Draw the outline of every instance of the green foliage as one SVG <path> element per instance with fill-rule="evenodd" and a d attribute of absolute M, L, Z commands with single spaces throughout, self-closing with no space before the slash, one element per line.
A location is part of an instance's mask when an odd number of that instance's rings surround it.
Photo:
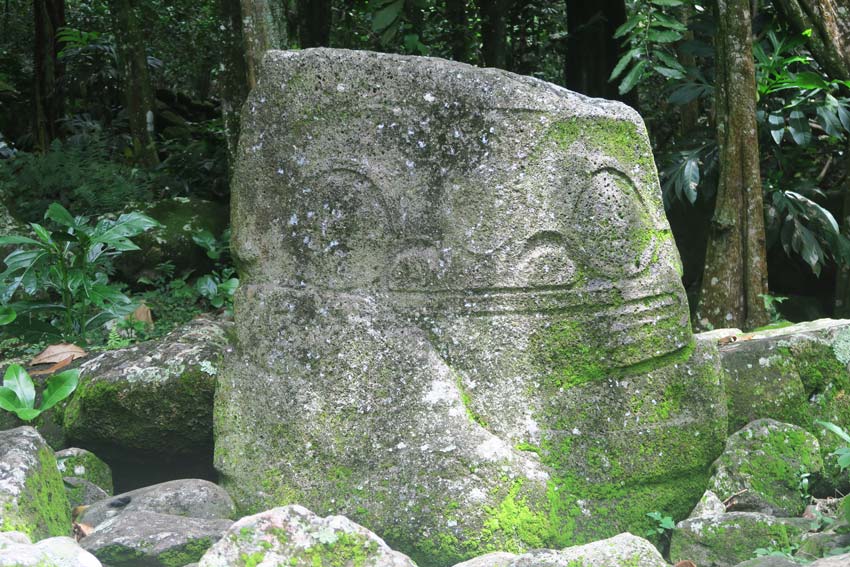
<path fill-rule="evenodd" d="M 0 161 L 0 195 L 4 195 L 13 214 L 18 218 L 34 223 L 42 218 L 50 203 L 60 201 L 73 210 L 83 210 L 90 214 L 99 214 L 123 209 L 130 202 L 143 202 L 152 199 L 148 175 L 110 160 L 109 149 L 99 136 L 88 136 L 86 140 L 79 143 L 55 140 L 45 154 L 17 153 L 14 159 Z"/>
<path fill-rule="evenodd" d="M 820 426 L 841 438 L 847 445 L 838 447 L 831 455 L 837 457 L 837 464 L 842 471 L 847 471 L 850 467 L 850 434 L 843 428 L 833 423 L 819 420 L 815 420 L 813 424 Z M 841 506 L 844 518 L 848 522 L 850 522 L 850 498 L 844 498 Z"/>
<path fill-rule="evenodd" d="M 754 557 L 782 557 L 800 563 L 809 562 L 793 556 L 799 546 L 795 544 L 786 547 L 778 548 L 773 547 L 761 548 L 757 548 L 754 552 Z"/>
<path fill-rule="evenodd" d="M 138 249 L 131 238 L 157 225 L 156 221 L 139 213 L 122 214 L 116 220 L 102 219 L 92 226 L 86 217 L 74 217 L 58 203 L 52 203 L 44 216 L 61 228 L 51 231 L 35 222 L 30 224 L 36 238 L 17 236 L 0 237 L 0 244 L 23 245 L 5 258 L 6 269 L 0 276 L 0 303 L 14 309 L 18 316 L 15 325 L 20 325 L 19 331 L 42 336 L 60 333 L 66 340 L 86 342 L 88 334 L 108 321 L 125 316 L 135 309 L 133 302 L 108 280 L 111 258 L 125 251 Z M 32 297 L 31 301 L 20 301 L 10 304 L 13 298 L 21 294 Z M 56 315 L 46 326 L 42 319 L 43 315 Z"/>
<path fill-rule="evenodd" d="M 782 321 L 782 317 L 778 310 L 778 306 L 789 298 L 786 297 L 767 294 L 761 294 L 758 296 L 762 298 L 765 309 L 769 315 L 771 323 Z"/>
<path fill-rule="evenodd" d="M 233 296 L 239 284 L 239 279 L 234 277 L 235 269 L 223 264 L 225 258 L 229 258 L 230 242 L 230 230 L 226 229 L 222 234 L 221 238 L 215 238 L 213 234 L 206 230 L 201 231 L 192 237 L 194 242 L 205 249 L 208 257 L 217 261 L 218 269 L 209 274 L 200 277 L 195 283 L 195 290 L 215 309 L 225 308 L 226 313 L 232 313 Z"/>
<path fill-rule="evenodd" d="M 661 512 L 655 511 L 646 514 L 646 516 L 653 520 L 654 526 L 647 533 L 648 537 L 656 536 L 665 534 L 676 528 L 675 522 L 672 517 L 663 515 Z"/>
<path fill-rule="evenodd" d="M 35 408 L 36 393 L 34 383 L 23 367 L 17 364 L 12 364 L 6 370 L 2 387 L 0 387 L 0 409 L 13 413 L 19 418 L 25 421 L 31 421 L 50 408 L 70 396 L 77 386 L 79 381 L 79 369 L 74 369 L 55 374 L 48 379 L 39 407 Z"/>
<path fill-rule="evenodd" d="M 688 73 L 684 66 L 679 62 L 672 44 L 683 39 L 688 27 L 671 15 L 670 9 L 682 6 L 686 3 L 681 0 L 637 0 L 627 21 L 616 30 L 614 37 L 623 39 L 623 44 L 627 52 L 620 59 L 611 73 L 610 81 L 620 78 L 619 89 L 621 95 L 629 92 L 650 74 L 656 74 L 666 79 L 685 79 Z"/>

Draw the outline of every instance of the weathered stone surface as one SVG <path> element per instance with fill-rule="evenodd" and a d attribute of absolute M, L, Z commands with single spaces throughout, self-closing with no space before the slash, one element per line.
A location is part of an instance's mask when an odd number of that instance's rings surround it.
<path fill-rule="evenodd" d="M 850 320 L 823 319 L 740 336 L 738 341 L 720 346 L 723 365 L 728 374 L 726 387 L 729 403 L 729 433 L 758 418 L 770 418 L 800 426 L 814 434 L 818 439 L 829 479 L 835 484 L 841 484 L 847 476 L 839 472 L 834 457 L 829 456 L 842 442 L 837 436 L 813 425 L 814 418 L 835 423 L 846 429 L 850 428 L 850 373 L 847 366 L 850 361 Z"/>
<path fill-rule="evenodd" d="M 625 532 L 611 538 L 561 550 L 535 550 L 517 557 L 508 558 L 496 553 L 457 565 L 454 567 L 631 567 L 668 567 L 660 553 L 649 541 Z M 492 558 L 495 562 L 487 562 Z"/>
<path fill-rule="evenodd" d="M 836 549 L 850 547 L 850 534 L 839 534 L 831 531 L 808 534 L 801 544 L 799 548 L 795 553 L 795 556 L 805 560 L 814 560 L 826 556 Z"/>
<path fill-rule="evenodd" d="M 493 552 L 455 565 L 454 567 L 510 567 L 512 563 L 518 556 L 514 554 L 502 552 Z"/>
<path fill-rule="evenodd" d="M 80 515 L 79 522 L 95 527 L 112 518 L 125 514 L 145 511 L 178 516 L 206 519 L 221 519 L 230 518 L 235 515 L 235 508 L 231 499 L 224 489 L 208 481 L 197 479 L 182 479 L 159 484 L 124 493 L 91 505 Z"/>
<path fill-rule="evenodd" d="M 0 567 L 101 567 L 101 563 L 92 555 L 83 549 L 72 539 L 68 537 L 54 537 L 42 540 L 33 545 L 26 535 L 20 532 L 0 533 Z"/>
<path fill-rule="evenodd" d="M 21 427 L 0 432 L 0 531 L 21 531 L 36 539 L 69 535 L 71 527 L 70 512 L 61 476 L 52 451 L 33 427 Z"/>
<path fill-rule="evenodd" d="M 693 518 L 712 515 L 722 514 L 726 512 L 726 508 L 723 502 L 715 493 L 710 490 L 707 490 L 700 499 L 698 503 L 690 513 L 689 518 Z"/>
<path fill-rule="evenodd" d="M 229 520 L 193 518 L 142 511 L 131 511 L 111 518 L 98 525 L 92 533 L 81 540 L 80 545 L 110 567 L 181 567 L 189 563 L 198 561 L 210 547 L 226 532 L 233 522 Z"/>
<path fill-rule="evenodd" d="M 319 517 L 302 506 L 290 505 L 243 518 L 234 523 L 222 539 L 203 556 L 199 563 L 200 567 L 230 567 L 249 557 L 255 565 L 284 565 L 288 567 L 310 567 L 318 565 L 361 565 L 365 567 L 417 567 L 408 557 L 389 548 L 384 541 L 365 528 L 342 516 Z"/>
<path fill-rule="evenodd" d="M 110 494 L 106 493 L 102 488 L 87 480 L 75 477 L 63 477 L 63 481 L 69 505 L 72 511 L 79 506 L 92 504 L 101 500 L 109 498 Z"/>
<path fill-rule="evenodd" d="M 800 518 L 778 518 L 754 512 L 730 512 L 725 514 L 689 519 L 678 523 L 671 537 L 669 557 L 673 563 L 682 560 L 690 560 L 700 567 L 731 567 L 754 557 L 755 549 L 764 548 L 784 549 L 800 543 L 804 534 L 808 531 L 811 521 Z"/>
<path fill-rule="evenodd" d="M 204 318 L 197 318 L 163 338 L 104 353 L 81 365 L 81 382 L 65 411 L 64 425 L 69 437 L 75 442 L 97 448 L 99 453 L 107 455 L 111 452 L 126 453 L 127 449 L 150 455 L 171 455 L 201 452 L 212 444 L 212 411 L 216 377 L 224 350 L 228 344 L 223 323 Z"/>
<path fill-rule="evenodd" d="M 722 449 L 725 406 L 714 343 L 693 343 L 675 248 L 663 213 L 656 172 L 641 118 L 622 104 L 589 99 L 533 79 L 441 60 L 337 50 L 268 53 L 260 83 L 246 104 L 233 192 L 233 247 L 244 273 L 236 302 L 238 354 L 227 360 L 216 395 L 216 462 L 228 489 L 250 511 L 296 502 L 320 513 L 341 513 L 366 526 L 424 566 L 450 564 L 491 551 L 564 546 L 649 527 L 646 511 L 661 509 L 684 517 L 703 493 L 707 467 Z"/>
<path fill-rule="evenodd" d="M 109 495 L 113 495 L 113 485 L 112 472 L 108 464 L 89 451 L 79 448 L 68 448 L 55 453 L 58 468 L 64 477 L 74 477 L 86 480 L 96 485 Z"/>
<path fill-rule="evenodd" d="M 809 567 L 847 567 L 850 563 L 850 553 L 820 559 L 810 564 Z"/>
<path fill-rule="evenodd" d="M 800 493 L 799 484 L 802 473 L 817 474 L 823 467 L 817 439 L 802 428 L 768 419 L 760 419 L 749 424 L 728 438 L 724 452 L 713 465 L 713 474 L 709 482 L 709 488 L 722 500 L 735 496 L 728 509 L 738 511 L 754 511 L 782 517 L 793 517 L 802 515 L 806 504 Z"/>
<path fill-rule="evenodd" d="M 229 212 L 226 205 L 192 197 L 175 197 L 139 206 L 134 206 L 132 210 L 141 212 L 153 218 L 161 224 L 160 228 L 146 232 L 132 239 L 141 249 L 123 254 L 117 258 L 116 267 L 121 277 L 126 281 L 134 282 L 140 275 L 150 276 L 155 274 L 157 266 L 162 262 L 169 261 L 173 264 L 177 275 L 192 271 L 197 275 L 205 274 L 213 269 L 214 263 L 207 255 L 205 250 L 195 243 L 192 238 L 205 229 L 218 238 L 228 225 Z"/>

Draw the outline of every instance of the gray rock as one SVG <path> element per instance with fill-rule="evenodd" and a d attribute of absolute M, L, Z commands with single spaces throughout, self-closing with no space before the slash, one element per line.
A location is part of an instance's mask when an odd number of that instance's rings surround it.
<path fill-rule="evenodd" d="M 80 547 L 76 541 L 68 537 L 54 537 L 42 540 L 33 545 L 25 534 L 18 532 L 0 533 L 0 567 L 101 567 L 101 563 L 92 555 Z"/>
<path fill-rule="evenodd" d="M 814 418 L 830 422 L 850 430 L 850 373 L 847 366 L 850 361 L 850 320 L 822 319 L 789 326 L 742 335 L 738 341 L 721 346 L 720 350 L 724 368 L 727 372 L 726 385 L 729 403 L 729 423 L 730 433 L 759 418 L 771 418 L 805 428 L 818 438 L 828 478 L 835 487 L 846 483 L 846 475 L 838 469 L 833 452 L 843 441 L 833 434 L 813 425 Z"/>
<path fill-rule="evenodd" d="M 171 515 L 204 519 L 224 519 L 233 517 L 236 510 L 231 499 L 224 489 L 209 481 L 197 479 L 183 479 L 163 483 L 120 494 L 109 499 L 100 501 L 86 508 L 79 517 L 78 522 L 95 527 L 108 520 L 124 514 L 145 511 Z"/>
<path fill-rule="evenodd" d="M 669 556 L 673 563 L 682 560 L 690 560 L 700 567 L 731 567 L 754 557 L 756 549 L 763 548 L 784 549 L 800 543 L 811 524 L 809 520 L 798 518 L 778 518 L 754 512 L 729 512 L 725 514 L 688 519 L 678 523 L 671 537 Z"/>
<path fill-rule="evenodd" d="M 343 565 L 356 564 L 373 567 L 417 567 L 408 557 L 389 548 L 384 541 L 368 530 L 344 517 L 334 516 L 323 518 L 317 516 L 302 506 L 290 505 L 243 518 L 233 524 L 223 538 L 202 557 L 199 563 L 200 567 L 231 567 L 238 564 L 242 558 L 249 557 L 257 564 L 278 565 L 290 567 L 311 567 L 317 565 Z"/>
<path fill-rule="evenodd" d="M 68 448 L 55 453 L 58 467 L 65 477 L 74 477 L 86 480 L 96 485 L 108 495 L 113 495 L 113 481 L 111 467 L 90 451 L 79 448 Z"/>
<path fill-rule="evenodd" d="M 97 447 L 105 456 L 111 451 L 124 455 L 130 449 L 136 454 L 172 456 L 178 454 L 196 453 L 212 445 L 212 411 L 216 377 L 227 342 L 224 324 L 199 317 L 161 339 L 137 344 L 127 348 L 102 353 L 81 366 L 81 382 L 65 411 L 64 423 L 68 436 L 76 442 Z"/>
<path fill-rule="evenodd" d="M 514 554 L 502 552 L 493 552 L 455 565 L 454 567 L 510 567 L 512 563 L 518 556 Z"/>
<path fill-rule="evenodd" d="M 726 513 L 726 508 L 723 502 L 715 493 L 708 489 L 703 495 L 697 504 L 691 512 L 688 518 L 695 518 L 705 516 L 721 514 Z"/>
<path fill-rule="evenodd" d="M 102 488 L 87 480 L 75 477 L 63 477 L 63 481 L 69 505 L 72 511 L 79 506 L 87 506 L 110 497 Z"/>
<path fill-rule="evenodd" d="M 237 352 L 226 360 L 216 395 L 216 465 L 238 504 L 254 511 L 296 501 L 321 514 L 342 514 L 367 527 L 423 565 L 450 565 L 489 549 L 557 548 L 647 527 L 646 511 L 658 509 L 684 518 L 704 491 L 708 466 L 723 448 L 726 409 L 715 342 L 693 343 L 677 254 L 663 211 L 657 177 L 643 123 L 634 111 L 618 103 L 590 99 L 538 80 L 442 60 L 342 50 L 318 49 L 267 53 L 259 84 L 244 107 L 243 128 L 233 185 L 233 250 L 244 272 L 236 303 Z"/>
<path fill-rule="evenodd" d="M 808 561 L 812 561 L 828 555 L 836 550 L 850 547 L 850 534 L 842 533 L 836 533 L 833 531 L 827 531 L 807 535 L 795 553 L 795 557 Z"/>
<path fill-rule="evenodd" d="M 762 419 L 752 422 L 728 438 L 725 450 L 713 465 L 714 473 L 709 483 L 709 489 L 725 500 L 737 494 L 729 506 L 730 510 L 760 512 L 776 516 L 789 517 L 801 516 L 806 506 L 799 489 L 801 473 L 817 474 L 823 467 L 817 439 L 802 428 L 768 419 Z"/>
<path fill-rule="evenodd" d="M 820 559 L 810 564 L 809 567 L 847 567 L 850 563 L 850 553 Z"/>
<path fill-rule="evenodd" d="M 625 532 L 609 539 L 594 542 L 584 545 L 571 547 L 561 550 L 537 550 L 518 556 L 511 556 L 507 554 L 491 554 L 454 566 L 457 567 L 618 567 L 622 566 L 649 567 L 668 567 L 660 553 L 649 541 Z M 497 562 L 488 562 L 492 558 Z"/>
<path fill-rule="evenodd" d="M 193 518 L 141 511 L 134 511 L 121 514 L 98 525 L 92 533 L 81 540 L 81 546 L 110 567 L 135 567 L 141 565 L 148 567 L 166 567 L 183 566 L 196 561 L 225 533 L 233 522 L 229 520 Z"/>
<path fill-rule="evenodd" d="M 21 531 L 35 539 L 39 539 L 70 534 L 71 528 L 70 512 L 61 476 L 52 451 L 33 427 L 21 427 L 0 432 L 0 531 Z"/>

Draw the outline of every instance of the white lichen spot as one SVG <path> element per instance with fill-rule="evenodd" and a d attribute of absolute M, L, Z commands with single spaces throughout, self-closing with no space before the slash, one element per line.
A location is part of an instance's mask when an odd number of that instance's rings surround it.
<path fill-rule="evenodd" d="M 201 371 L 211 376 L 215 376 L 217 374 L 217 370 L 210 360 L 202 360 L 199 365 Z"/>
<path fill-rule="evenodd" d="M 426 102 L 432 103 L 437 99 L 430 92 L 429 93 L 425 93 L 423 97 Z"/>

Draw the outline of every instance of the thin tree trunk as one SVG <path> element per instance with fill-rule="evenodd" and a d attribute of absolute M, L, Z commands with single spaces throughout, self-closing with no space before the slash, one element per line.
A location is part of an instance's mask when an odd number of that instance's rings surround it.
<path fill-rule="evenodd" d="M 300 46 L 303 48 L 329 46 L 332 14 L 330 0 L 298 0 L 299 34 Z"/>
<path fill-rule="evenodd" d="M 64 94 L 62 90 L 62 77 L 64 67 L 58 57 L 60 47 L 56 39 L 56 35 L 60 28 L 65 26 L 65 9 L 64 0 L 34 0 L 33 8 L 35 25 L 34 62 L 34 110 L 36 146 L 42 151 L 46 151 L 52 140 L 58 136 L 58 121 L 64 113 Z"/>
<path fill-rule="evenodd" d="M 112 17 L 117 49 L 124 102 L 136 156 L 141 165 L 152 166 L 158 164 L 159 160 L 155 144 L 154 117 L 156 100 L 149 76 L 146 49 L 139 0 L 110 0 L 110 9 Z"/>
<path fill-rule="evenodd" d="M 248 86 L 251 90 L 256 86 L 258 70 L 264 54 L 267 50 L 280 48 L 286 44 L 285 39 L 280 37 L 280 30 L 274 21 L 273 14 L 268 0 L 241 0 L 242 20 L 242 31 L 245 53 Z"/>
<path fill-rule="evenodd" d="M 240 0 L 219 0 L 218 4 L 220 20 L 225 28 L 222 62 L 223 68 L 221 87 L 221 103 L 229 161 L 232 165 L 235 155 L 240 129 L 240 111 L 249 91 L 247 72 L 247 64 L 242 31 L 242 17 Z"/>
<path fill-rule="evenodd" d="M 716 80 L 717 132 L 719 148 L 720 174 L 715 209 L 710 228 L 706 258 L 697 311 L 697 324 L 701 327 L 739 327 L 748 329 L 764 325 L 769 319 L 762 296 L 768 292 L 763 205 L 756 120 L 756 95 L 749 0 L 716 0 L 715 6 L 718 29 L 716 36 Z"/>
<path fill-rule="evenodd" d="M 450 46 L 453 60 L 458 61 L 467 62 L 469 57 L 469 24 L 467 16 L 465 0 L 446 0 L 446 18 L 448 21 L 448 42 Z"/>
<path fill-rule="evenodd" d="M 834 316 L 842 318 L 850 317 L 850 264 L 838 261 L 836 277 L 836 286 L 834 306 Z M 841 224 L 841 232 L 845 237 L 850 238 L 850 174 L 844 178 L 842 212 L 840 220 Z M 848 145 L 846 152 L 850 152 L 850 143 Z"/>
<path fill-rule="evenodd" d="M 609 77 L 621 54 L 620 44 L 613 36 L 617 28 L 625 22 L 626 17 L 625 2 L 621 0 L 602 0 L 594 2 L 583 0 L 566 0 L 568 35 L 564 71 L 565 86 L 570 89 L 590 96 L 614 99 L 622 99 L 616 83 L 609 82 Z"/>
<path fill-rule="evenodd" d="M 505 68 L 507 61 L 507 24 L 506 17 L 512 7 L 514 0 L 479 0 L 479 6 L 482 23 L 482 53 L 484 65 L 490 67 Z"/>
<path fill-rule="evenodd" d="M 850 0 L 774 0 L 774 3 L 798 31 L 812 30 L 807 40 L 808 45 L 815 58 L 828 74 L 835 79 L 850 79 Z"/>

